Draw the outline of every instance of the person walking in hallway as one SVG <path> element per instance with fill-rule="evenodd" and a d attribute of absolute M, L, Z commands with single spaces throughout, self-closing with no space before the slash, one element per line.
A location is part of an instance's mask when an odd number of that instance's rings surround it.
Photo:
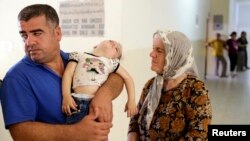
<path fill-rule="evenodd" d="M 231 38 L 226 41 L 226 42 L 228 49 L 228 54 L 230 61 L 230 69 L 231 77 L 233 77 L 233 78 L 237 75 L 236 71 L 238 55 L 238 43 L 236 38 L 237 36 L 237 34 L 234 30 L 230 35 Z"/>
<path fill-rule="evenodd" d="M 243 70 L 248 69 L 250 69 L 248 66 L 248 58 L 247 47 L 248 43 L 247 38 L 247 33 L 244 31 L 242 31 L 241 34 L 241 36 L 237 39 L 239 48 L 238 49 L 239 52 L 241 52 L 240 54 L 241 58 L 239 58 L 239 63 L 240 61 L 242 65 L 241 65 L 239 69 Z"/>
<path fill-rule="evenodd" d="M 215 57 L 215 75 L 218 76 L 223 77 L 227 77 L 226 73 L 227 71 L 227 64 L 226 60 L 224 56 L 224 49 L 227 50 L 225 41 L 221 39 L 221 34 L 219 33 L 216 34 L 216 39 L 213 40 L 208 43 L 208 47 L 209 46 L 213 48 L 213 54 Z M 219 70 L 220 62 L 222 67 L 221 71 L 222 70 L 220 74 L 219 75 Z"/>

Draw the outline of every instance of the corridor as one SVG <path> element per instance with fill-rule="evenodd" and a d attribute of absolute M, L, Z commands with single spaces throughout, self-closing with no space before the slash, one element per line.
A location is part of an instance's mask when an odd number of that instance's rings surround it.
<path fill-rule="evenodd" d="M 250 74 L 250 70 L 247 70 L 242 72 L 238 72 L 237 77 L 235 78 L 220 78 L 208 77 L 205 81 L 209 90 L 209 93 L 213 108 L 213 117 L 212 124 L 250 124 Z"/>

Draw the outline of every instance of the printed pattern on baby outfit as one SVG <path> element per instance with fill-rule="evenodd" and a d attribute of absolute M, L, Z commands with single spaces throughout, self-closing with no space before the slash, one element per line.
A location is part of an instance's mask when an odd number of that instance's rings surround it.
<path fill-rule="evenodd" d="M 109 59 L 104 57 L 96 56 L 90 53 L 82 52 L 71 52 L 69 56 L 69 61 L 73 61 L 77 62 L 77 65 L 75 70 L 75 74 L 73 78 L 73 88 L 84 85 L 96 85 L 100 86 L 101 84 L 105 82 L 109 74 L 109 73 L 114 72 L 118 69 L 119 65 L 119 59 Z"/>

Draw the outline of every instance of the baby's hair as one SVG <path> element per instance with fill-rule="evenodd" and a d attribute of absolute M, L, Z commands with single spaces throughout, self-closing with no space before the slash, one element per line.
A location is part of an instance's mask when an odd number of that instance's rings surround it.
<path fill-rule="evenodd" d="M 120 59 L 122 58 L 122 45 L 118 42 L 117 42 L 119 50 L 119 52 L 117 52 L 121 55 L 117 58 Z"/>
<path fill-rule="evenodd" d="M 112 43 L 116 43 L 118 48 L 118 55 L 119 53 L 118 59 L 120 60 L 122 57 L 122 45 L 118 42 L 114 40 L 108 40 L 113 44 L 111 45 L 115 45 Z"/>

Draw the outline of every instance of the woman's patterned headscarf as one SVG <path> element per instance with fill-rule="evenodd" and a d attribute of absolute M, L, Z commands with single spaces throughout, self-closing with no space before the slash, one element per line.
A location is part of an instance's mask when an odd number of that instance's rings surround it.
<path fill-rule="evenodd" d="M 154 39 L 155 38 L 161 38 L 164 44 L 166 57 L 165 58 L 165 62 L 163 75 L 157 74 L 152 85 L 150 90 L 142 106 L 141 110 L 145 109 L 146 106 L 147 108 L 147 114 L 146 116 L 147 124 L 148 130 L 155 110 L 158 106 L 161 95 L 164 80 L 168 80 L 175 79 L 179 76 L 183 75 L 184 74 L 189 74 L 194 76 L 198 76 L 198 74 L 193 55 L 193 49 L 190 40 L 182 33 L 178 31 L 158 31 L 153 34 Z"/>

